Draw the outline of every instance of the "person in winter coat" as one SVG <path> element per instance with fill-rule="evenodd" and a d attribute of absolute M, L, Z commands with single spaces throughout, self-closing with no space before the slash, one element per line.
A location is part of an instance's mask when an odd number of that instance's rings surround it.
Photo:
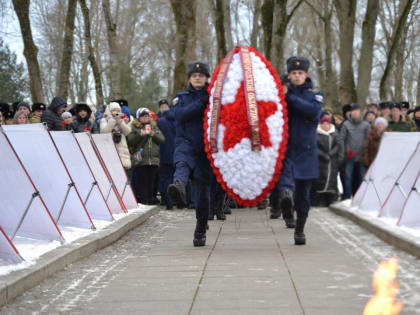
<path fill-rule="evenodd" d="M 338 155 L 339 147 L 337 138 L 339 137 L 335 127 L 331 122 L 330 117 L 324 115 L 321 119 L 317 131 L 318 156 L 319 158 L 319 177 L 314 184 L 312 205 L 316 206 L 327 207 L 329 206 L 331 202 L 335 201 L 338 193 L 337 179 L 338 169 Z"/>
<path fill-rule="evenodd" d="M 401 111 L 402 107 L 400 103 L 392 103 L 391 106 L 391 117 L 389 121 L 388 128 L 389 131 L 400 132 L 410 132 L 411 130 L 410 124 L 406 122 L 406 120 L 401 113 Z"/>
<path fill-rule="evenodd" d="M 306 237 L 304 233 L 304 229 L 310 209 L 310 195 L 312 183 L 319 175 L 319 169 L 317 147 L 317 128 L 323 104 L 323 95 L 319 90 L 314 88 L 308 73 L 309 67 L 309 59 L 302 57 L 290 57 L 287 61 L 287 70 L 290 83 L 284 87 L 288 106 L 289 134 L 289 140 L 285 159 L 283 161 L 283 169 L 272 195 L 273 205 L 270 218 L 275 219 L 279 217 L 281 212 L 288 228 L 295 227 L 294 236 L 295 245 L 306 245 Z M 297 212 L 297 221 L 294 220 L 293 209 Z"/>
<path fill-rule="evenodd" d="M 340 148 L 339 153 L 339 163 L 344 164 L 345 174 L 343 199 L 349 199 L 357 190 L 363 180 L 364 172 L 364 167 L 361 161 L 363 148 L 365 141 L 370 129 L 370 125 L 368 122 L 361 120 L 361 106 L 356 103 L 352 103 L 351 118 L 344 122 L 340 132 L 339 141 Z"/>
<path fill-rule="evenodd" d="M 175 122 L 174 111 L 170 107 L 166 99 L 159 100 L 159 113 L 160 117 L 157 121 L 158 126 L 165 138 L 165 142 L 160 145 L 159 187 L 161 194 L 163 203 L 166 205 L 167 210 L 171 210 L 173 207 L 172 201 L 167 194 L 168 187 L 173 181 L 173 177 L 175 170 L 174 161 L 175 139 L 176 132 L 175 127 Z"/>
<path fill-rule="evenodd" d="M 23 102 L 18 103 L 15 113 L 20 112 L 18 111 L 22 111 L 27 115 L 25 116 L 29 117 L 31 110 L 30 106 L 27 102 L 21 101 Z"/>
<path fill-rule="evenodd" d="M 61 114 L 66 111 L 67 104 L 63 97 L 55 96 L 52 101 L 48 108 L 43 113 L 40 121 L 46 123 L 49 130 L 56 131 L 60 131 L 67 130 L 67 126 L 63 124 L 63 119 L 61 118 Z"/>
<path fill-rule="evenodd" d="M 137 198 L 140 203 L 150 205 L 155 203 L 154 197 L 154 193 L 156 182 L 156 176 L 159 164 L 159 145 L 165 142 L 165 138 L 155 123 L 151 118 L 150 111 L 146 108 L 139 108 L 136 113 L 136 118 L 131 124 L 132 132 L 127 136 L 127 140 L 132 159 L 132 184 Z"/>
<path fill-rule="evenodd" d="M 46 105 L 42 103 L 36 103 L 32 104 L 32 112 L 29 116 L 29 122 L 32 123 L 41 123 L 41 118 L 43 114 L 46 109 Z"/>
<path fill-rule="evenodd" d="M 366 141 L 363 150 L 362 161 L 365 167 L 369 168 L 374 160 L 377 154 L 382 136 L 384 132 L 388 126 L 388 121 L 382 117 L 377 117 L 374 123 L 374 128 L 370 130 Z"/>
<path fill-rule="evenodd" d="M 70 124 L 70 126 L 75 133 L 86 132 L 91 132 L 92 134 L 97 133 L 99 133 L 99 129 L 98 126 L 95 121 L 94 117 L 92 117 L 92 111 L 90 107 L 86 104 L 80 103 L 75 105 L 74 109 L 76 116 L 76 117 Z"/>
<path fill-rule="evenodd" d="M 100 121 L 100 133 L 111 133 L 118 152 L 120 158 L 125 169 L 128 170 L 131 168 L 131 160 L 126 138 L 131 132 L 131 127 L 127 125 L 123 118 L 124 114 L 122 114 L 119 104 L 112 101 L 107 107 L 105 111 L 104 116 Z"/>
<path fill-rule="evenodd" d="M 207 91 L 210 74 L 208 64 L 201 62 L 189 62 L 187 72 L 189 84 L 185 91 L 178 92 L 172 103 L 174 107 L 174 113 L 176 124 L 176 134 L 174 160 L 176 167 L 173 184 L 169 185 L 168 190 L 168 194 L 178 208 L 184 208 L 187 206 L 186 195 L 186 187 L 191 176 L 195 180 L 196 192 L 196 227 L 194 233 L 193 246 L 205 246 L 206 240 L 206 231 L 210 206 L 210 185 L 213 174 L 210 164 L 204 149 L 204 134 L 203 125 L 205 108 L 209 101 L 209 96 Z"/>
<path fill-rule="evenodd" d="M 414 131 L 420 131 L 420 106 L 416 106 L 414 109 L 413 116 L 413 121 L 415 122 L 416 128 Z"/>
<path fill-rule="evenodd" d="M 20 110 L 16 112 L 14 116 L 14 124 L 28 124 L 28 117 L 27 112 L 23 110 Z"/>

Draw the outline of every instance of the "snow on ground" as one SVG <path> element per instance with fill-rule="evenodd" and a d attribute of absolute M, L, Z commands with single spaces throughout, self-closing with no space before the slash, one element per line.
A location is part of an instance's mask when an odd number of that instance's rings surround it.
<path fill-rule="evenodd" d="M 19 253 L 24 260 L 24 261 L 18 264 L 9 264 L 11 263 L 0 259 L 0 276 L 6 275 L 13 271 L 24 269 L 34 265 L 39 257 L 44 254 L 60 246 L 62 244 L 58 241 L 50 241 L 40 240 L 24 237 L 16 236 L 13 242 Z M 138 208 L 128 210 L 128 213 L 121 213 L 112 215 L 116 221 L 93 220 L 96 230 L 86 229 L 59 225 L 59 227 L 65 240 L 65 244 L 69 244 L 81 238 L 91 234 L 96 233 L 111 225 L 115 222 L 133 213 L 144 213 L 154 207 L 153 206 L 138 204 Z"/>
<path fill-rule="evenodd" d="M 378 217 L 378 213 L 374 211 L 371 211 L 363 209 L 359 209 L 359 207 L 351 205 L 353 200 L 349 199 L 333 204 L 339 207 L 344 210 L 349 211 L 356 214 L 360 217 L 369 221 L 371 221 L 379 225 L 384 226 L 389 230 L 393 231 L 394 233 L 402 235 L 407 234 L 412 237 L 413 237 L 420 243 L 420 228 L 411 228 L 403 226 L 398 226 L 397 224 L 398 218 Z"/>

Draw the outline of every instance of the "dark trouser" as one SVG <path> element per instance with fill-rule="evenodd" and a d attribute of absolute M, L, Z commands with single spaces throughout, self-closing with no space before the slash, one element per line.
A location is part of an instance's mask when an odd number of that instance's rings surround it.
<path fill-rule="evenodd" d="M 294 202 L 297 216 L 298 219 L 304 219 L 308 217 L 308 215 L 310 208 L 310 194 L 311 186 L 313 181 L 311 180 L 295 180 Z"/>
<path fill-rule="evenodd" d="M 347 160 L 345 164 L 345 171 L 344 192 L 343 199 L 350 199 L 355 192 L 356 192 L 363 180 L 365 169 L 361 162 L 357 162 L 353 160 Z"/>
<path fill-rule="evenodd" d="M 168 207 L 172 207 L 173 205 L 172 200 L 168 197 L 167 192 L 168 187 L 173 181 L 174 173 L 175 169 L 173 165 L 171 164 L 161 164 L 159 168 L 159 190 L 161 194 L 163 201 L 166 205 Z"/>
<path fill-rule="evenodd" d="M 143 204 L 154 204 L 154 193 L 156 177 L 156 174 L 158 170 L 158 165 L 146 165 L 144 166 L 136 166 L 133 168 L 133 172 L 132 176 L 134 184 L 133 187 L 135 191 L 136 196 L 139 202 Z"/>
<path fill-rule="evenodd" d="M 207 222 L 209 213 L 210 205 L 210 184 L 204 182 L 198 179 L 194 181 L 194 185 L 196 190 L 196 216 L 197 220 L 199 220 L 203 222 Z M 176 169 L 174 175 L 174 181 L 179 180 L 183 182 L 186 188 L 189 181 L 190 176 L 194 171 L 189 167 L 187 163 L 181 161 L 176 163 Z"/>
<path fill-rule="evenodd" d="M 210 193 L 211 199 L 211 205 L 210 212 L 215 214 L 219 211 L 222 211 L 226 193 L 225 192 L 214 176 L 211 185 L 211 189 Z"/>
<path fill-rule="evenodd" d="M 293 192 L 294 200 L 294 206 L 297 214 L 297 218 L 307 218 L 309 211 L 310 207 L 311 187 L 313 180 L 303 180 L 294 178 L 293 165 L 292 161 L 287 157 L 283 161 L 283 167 L 282 172 L 276 185 L 270 197 L 272 202 L 280 197 L 280 193 L 285 190 L 289 190 Z"/>

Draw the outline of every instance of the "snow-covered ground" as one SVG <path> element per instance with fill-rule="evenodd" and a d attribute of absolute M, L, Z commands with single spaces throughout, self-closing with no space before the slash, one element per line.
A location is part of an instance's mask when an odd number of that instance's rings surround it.
<path fill-rule="evenodd" d="M 391 230 L 396 233 L 402 235 L 407 234 L 414 238 L 418 240 L 420 245 L 420 228 L 411 228 L 397 225 L 398 218 L 378 217 L 378 213 L 374 211 L 363 210 L 356 206 L 351 205 L 353 200 L 349 199 L 333 204 L 344 210 L 350 211 L 350 212 L 354 213 L 360 217 L 385 227 L 389 230 Z"/>
<path fill-rule="evenodd" d="M 24 261 L 18 264 L 13 264 L 0 260 L 0 276 L 9 274 L 10 272 L 27 268 L 35 264 L 38 258 L 42 255 L 62 245 L 59 241 L 47 241 L 17 236 L 13 241 L 16 248 Z M 111 225 L 122 218 L 134 213 L 143 213 L 151 209 L 154 206 L 143 205 L 139 204 L 139 207 L 135 209 L 130 209 L 128 213 L 113 214 L 115 221 L 93 220 L 96 230 L 86 229 L 59 225 L 59 227 L 65 240 L 64 244 L 68 244 L 88 235 L 98 232 Z"/>

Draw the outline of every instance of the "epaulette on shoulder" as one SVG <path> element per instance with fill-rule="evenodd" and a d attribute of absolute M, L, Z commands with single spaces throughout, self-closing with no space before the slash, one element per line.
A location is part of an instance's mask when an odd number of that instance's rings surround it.
<path fill-rule="evenodd" d="M 191 93 L 188 91 L 180 91 L 176 94 L 177 96 L 182 95 L 187 95 Z"/>
<path fill-rule="evenodd" d="M 319 88 L 317 87 L 310 89 L 314 94 L 319 93 L 321 92 Z"/>

